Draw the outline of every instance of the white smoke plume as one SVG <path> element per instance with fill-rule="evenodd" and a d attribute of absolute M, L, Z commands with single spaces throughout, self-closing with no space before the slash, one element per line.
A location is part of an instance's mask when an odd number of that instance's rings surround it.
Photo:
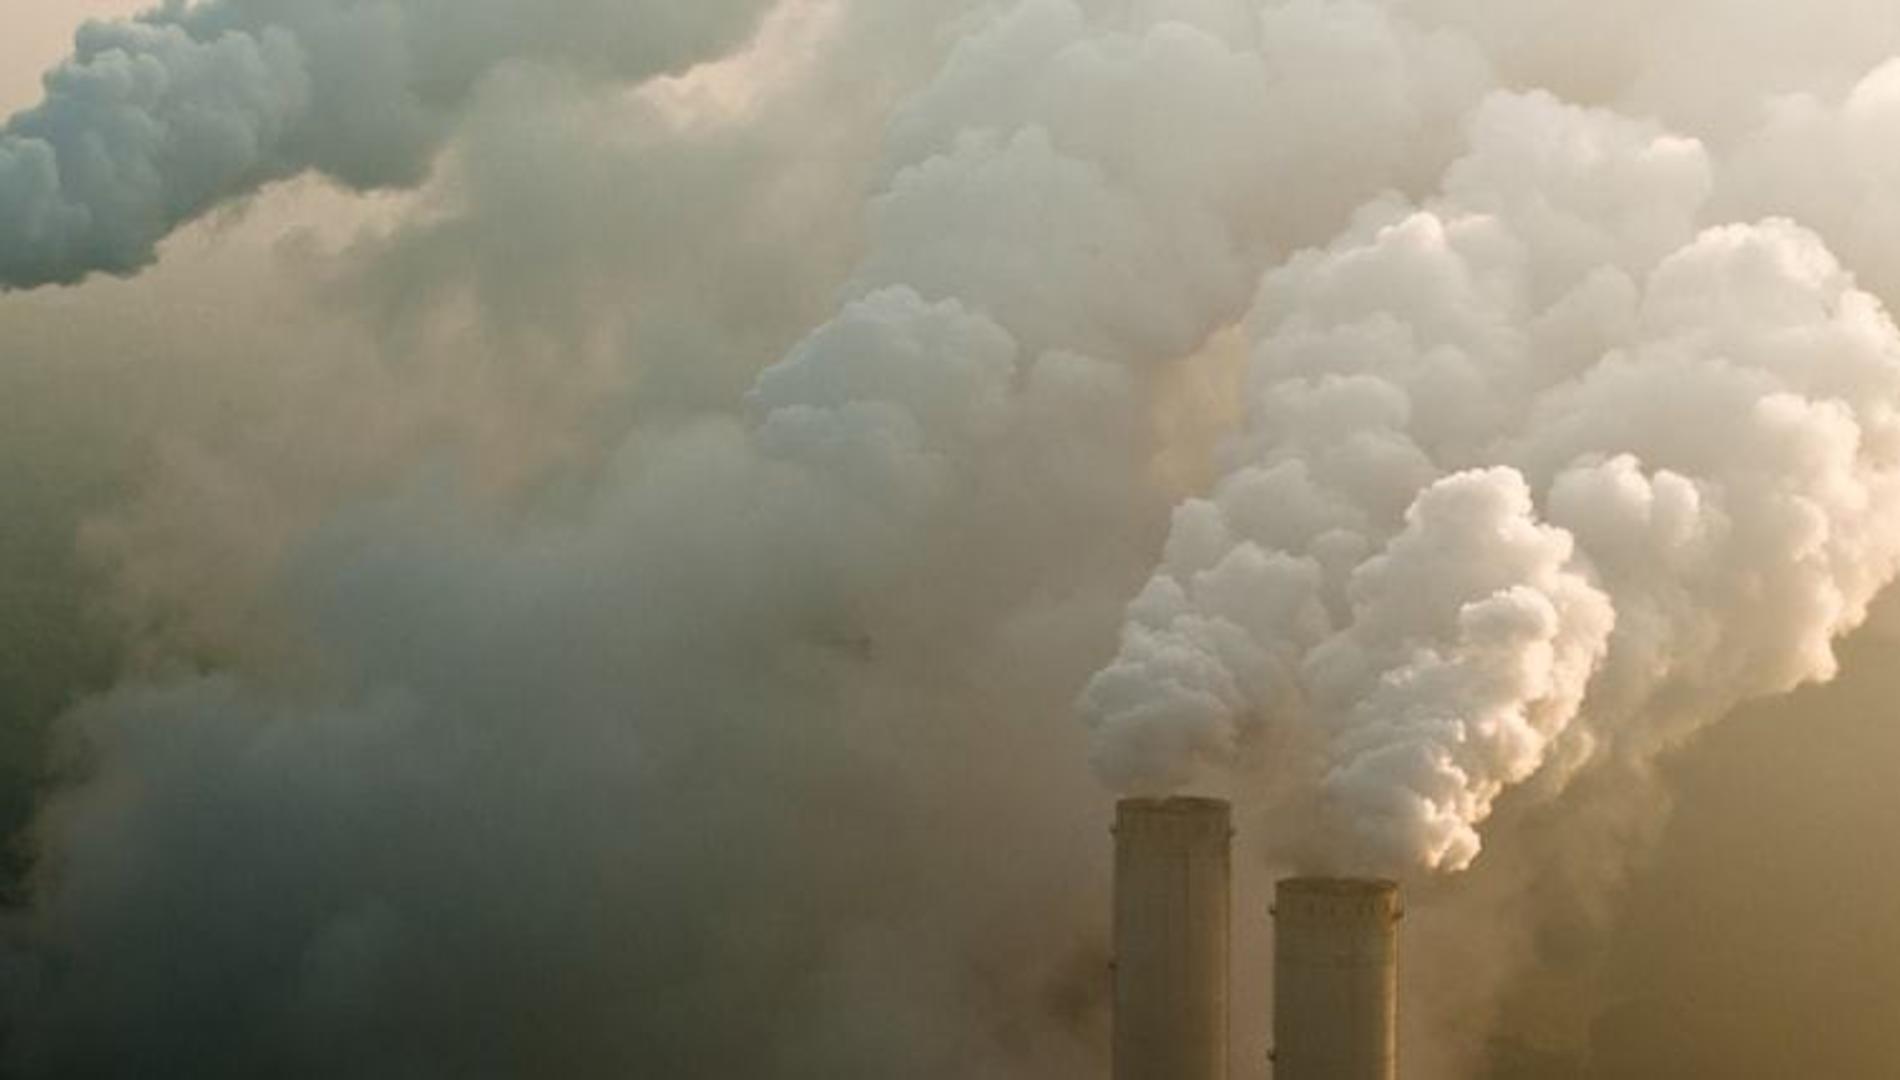
<path fill-rule="evenodd" d="M 1272 861 L 1391 873 L 1469 868 L 1474 908 L 1528 936 L 1530 880 L 1633 815 L 1591 780 L 1642 768 L 1736 702 L 1830 675 L 1833 644 L 1894 574 L 1900 340 L 1860 267 L 1831 183 L 1881 207 L 1882 163 L 1857 134 L 1885 123 L 1883 61 L 1900 40 L 1770 5 L 1200 0 L 792 3 L 809 28 L 726 87 L 655 77 L 735 50 L 766 4 L 299 4 L 219 0 L 82 31 L 80 50 L 0 142 L 0 279 L 19 286 L 138 269 L 177 225 L 301 171 L 360 188 L 425 185 L 391 224 L 315 255 L 317 310 L 348 309 L 329 380 L 247 364 L 262 422 L 163 459 L 145 493 L 88 530 L 140 625 L 160 625 L 157 659 L 59 724 L 64 779 L 40 807 L 30 904 L 7 925 L 5 1061 L 21 1075 L 1087 1076 L 1102 1072 L 1101 906 L 1107 802 L 1087 759 L 1118 789 L 1226 788 Z M 1416 1009 L 1425 1029 L 1492 1008 L 1511 959 L 1490 954 L 1461 987 Z M 1233 375 L 1237 429 L 1194 432 L 1195 412 Z M 1423 1076 L 1472 1074 L 1464 1047 L 1413 1056 Z M 1819 147 L 1850 163 L 1819 180 L 1788 161 Z M 1241 1024 L 1239 1061 L 1264 1064 L 1263 1032 Z M 1827 0 L 1836 21 L 1868 18 L 1860 0 Z M 1601 34 L 1634 11 L 1654 33 Z M 1684 78 L 1690 46 L 1723 58 Z"/>
<path fill-rule="evenodd" d="M 1782 220 L 1694 232 L 1712 171 L 1702 146 L 1638 123 L 1562 105 L 1543 95 L 1499 95 L 1473 114 L 1470 153 L 1450 168 L 1441 194 L 1421 207 L 1377 204 L 1328 249 L 1300 255 L 1268 275 L 1252 311 L 1247 426 L 1213 495 L 1180 508 L 1162 568 L 1132 607 L 1119 658 L 1093 681 L 1085 700 L 1103 773 L 1122 786 L 1166 789 L 1192 782 L 1202 768 L 1250 767 L 1253 745 L 1299 815 L 1319 820 L 1304 856 L 1362 871 L 1460 870 L 1479 855 L 1480 828 L 1503 791 L 1536 778 L 1551 792 L 1597 755 L 1653 752 L 1744 699 L 1833 675 L 1832 640 L 1860 623 L 1898 559 L 1900 338 L 1878 301 L 1856 287 L 1814 235 Z"/>
<path fill-rule="evenodd" d="M 172 0 L 135 21 L 86 23 L 78 32 L 72 57 L 46 76 L 44 101 L 11 117 L 0 131 L 0 288 L 75 282 L 93 272 L 129 273 L 149 264 L 160 241 L 182 224 L 278 179 L 313 170 L 358 188 L 413 185 L 423 176 L 440 142 L 481 77 L 506 60 L 550 60 L 623 80 L 680 69 L 740 43 L 766 6 L 763 0 L 708 0 L 686 7 L 665 3 L 384 0 L 372 3 Z"/>

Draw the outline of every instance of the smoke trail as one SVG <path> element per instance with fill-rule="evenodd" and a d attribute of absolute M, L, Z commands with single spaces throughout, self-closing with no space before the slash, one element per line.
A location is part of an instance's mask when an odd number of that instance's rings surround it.
<path fill-rule="evenodd" d="M 1858 290 L 1814 235 L 1781 220 L 1694 232 L 1712 172 L 1703 147 L 1648 126 L 1530 96 L 1498 95 L 1474 115 L 1468 154 L 1449 169 L 1440 196 L 1421 207 L 1375 204 L 1348 234 L 1269 273 L 1253 309 L 1247 428 L 1215 493 L 1179 509 L 1164 565 L 1132 607 L 1119 658 L 1092 682 L 1085 700 L 1102 772 L 1119 786 L 1169 788 L 1247 760 L 1249 745 L 1268 745 L 1293 815 L 1320 822 L 1302 857 L 1364 871 L 1463 870 L 1479 854 L 1479 829 L 1504 791 L 1537 777 L 1549 792 L 1595 756 L 1652 754 L 1742 700 L 1833 675 L 1832 640 L 1858 624 L 1895 569 L 1900 336 L 1876 299 Z"/>
<path fill-rule="evenodd" d="M 638 79 L 716 55 L 741 39 L 768 5 L 762 0 L 712 0 L 684 9 L 660 3 L 399 0 L 371 3 L 172 0 L 135 21 L 87 23 L 77 34 L 73 56 L 45 77 L 46 99 L 9 119 L 0 133 L 0 288 L 76 282 L 92 272 L 131 273 L 151 262 L 157 244 L 177 227 L 277 179 L 314 170 L 359 189 L 412 184 L 419 181 L 471 88 L 503 61 L 548 59 L 617 78 Z"/>

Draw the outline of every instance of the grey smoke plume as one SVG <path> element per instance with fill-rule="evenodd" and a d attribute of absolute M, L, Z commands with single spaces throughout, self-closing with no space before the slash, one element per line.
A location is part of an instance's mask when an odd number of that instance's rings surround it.
<path fill-rule="evenodd" d="M 613 78 L 638 79 L 719 54 L 743 39 L 767 5 L 761 0 L 710 0 L 685 7 L 667 3 L 380 0 L 372 3 L 172 0 L 135 21 L 88 23 L 79 30 L 71 58 L 46 76 L 44 101 L 10 118 L 0 132 L 0 288 L 75 282 L 93 272 L 130 273 L 152 262 L 157 244 L 180 225 L 270 182 L 313 169 L 359 189 L 415 184 L 476 83 L 504 60 L 551 61 Z"/>
<path fill-rule="evenodd" d="M 137 266 L 171 225 L 271 178 L 312 168 L 361 187 L 412 183 L 442 149 L 443 171 L 392 225 L 316 262 L 324 302 L 360 306 L 329 380 L 249 364 L 262 424 L 163 458 L 145 495 L 89 529 L 158 658 L 60 724 L 71 777 L 41 807 L 31 907 L 7 927 L 7 1059 L 22 1075 L 413 1075 L 1082 1076 L 1101 1070 L 1102 792 L 1071 709 L 1082 690 L 1098 765 L 1119 786 L 1230 786 L 1272 859 L 1396 869 L 1472 867 L 1473 923 L 1514 941 L 1533 917 L 1525 884 L 1632 815 L 1593 779 L 1649 761 L 1735 701 L 1827 675 L 1831 644 L 1893 573 L 1894 328 L 1843 266 L 1822 180 L 1772 167 L 1783 128 L 1734 104 L 1805 86 L 1816 140 L 1881 94 L 1853 89 L 1900 40 L 1769 5 L 1183 0 L 978 4 L 841 2 L 803 5 L 818 32 L 739 72 L 736 96 L 639 80 L 742 38 L 755 8 L 652 6 L 197 5 L 86 33 L 154 51 L 94 50 L 71 73 L 172 72 L 136 110 L 48 103 L 15 125 L 78 117 L 70 145 L 133 146 L 71 200 L 5 196 L 0 216 L 74 205 L 19 283 Z M 1426 1024 L 1484 1014 L 1515 959 L 1489 952 L 1456 993 L 1424 999 Z M 1654 34 L 1591 35 L 1608 11 L 1654 19 Z M 1471 1058 L 1423 1052 L 1421 1075 L 1471 1075 Z M 1689 44 L 1725 58 L 1686 80 L 1673 73 Z M 1578 53 L 1552 57 L 1548 26 L 1572 28 Z M 1264 1063 L 1259 1031 L 1235 1060 Z M 1475 956 L 1471 938 L 1424 947 Z"/>

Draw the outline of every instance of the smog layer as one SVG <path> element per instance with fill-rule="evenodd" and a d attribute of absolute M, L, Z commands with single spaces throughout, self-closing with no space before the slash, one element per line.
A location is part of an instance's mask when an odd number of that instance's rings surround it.
<path fill-rule="evenodd" d="M 1627 951 L 1670 919 L 1663 881 L 1712 875 L 1666 833 L 1676 763 L 1687 837 L 1795 851 L 1778 830 L 1830 796 L 1822 771 L 1874 756 L 1824 720 L 1884 669 L 1875 605 L 1900 557 L 1900 14 L 1873 0 L 1095 0 L 174 0 L 147 12 L 35 0 L 9 64 L 53 65 L 0 128 L 0 708 L 9 760 L 0 805 L 19 837 L 0 957 L 0 1071 L 17 1076 L 482 1076 L 1089 1077 L 1104 1071 L 1107 823 L 1115 794 L 1211 793 L 1236 800 L 1243 885 L 1235 1062 L 1265 1075 L 1265 884 L 1282 872 L 1387 874 L 1408 881 L 1406 1073 L 1432 1077 L 1778 1074 L 1744 1034 L 1777 995 L 1735 996 L 1731 1013 L 1678 1017 L 1625 991 L 1670 977 L 1667 949 Z M 1885 1038 L 1875 1024 L 1825 1074 L 1856 1075 Z M 1805 987 L 1802 963 L 1769 957 L 1755 976 Z M 1881 808 L 1878 784 L 1840 818 Z"/>

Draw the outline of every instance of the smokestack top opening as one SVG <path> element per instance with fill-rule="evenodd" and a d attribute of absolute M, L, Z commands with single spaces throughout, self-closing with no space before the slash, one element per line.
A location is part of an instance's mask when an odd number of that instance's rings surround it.
<path fill-rule="evenodd" d="M 1332 877 L 1296 877 L 1281 880 L 1277 887 L 1283 895 L 1322 896 L 1346 898 L 1369 898 L 1397 894 L 1400 885 L 1395 881 L 1387 879 L 1344 878 Z"/>
<path fill-rule="evenodd" d="M 1172 796 L 1168 797 L 1131 797 L 1119 801 L 1118 808 L 1122 813 L 1228 814 L 1232 810 L 1229 802 L 1219 798 L 1192 796 Z"/>

